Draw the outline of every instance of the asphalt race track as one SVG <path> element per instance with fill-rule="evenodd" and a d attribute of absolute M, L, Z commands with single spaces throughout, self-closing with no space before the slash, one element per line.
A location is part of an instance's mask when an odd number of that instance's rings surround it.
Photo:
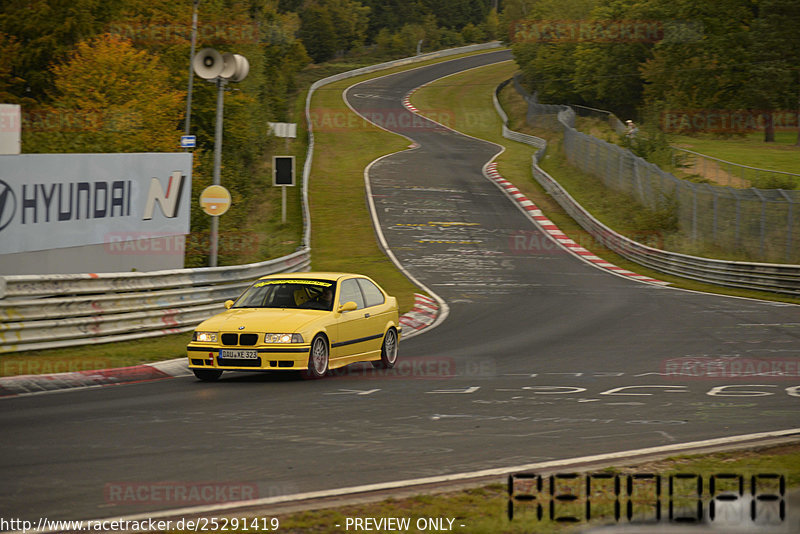
<path fill-rule="evenodd" d="M 795 361 L 800 353 L 800 314 L 796 306 L 698 294 L 635 282 L 599 270 L 552 246 L 523 213 L 481 171 L 499 147 L 463 136 L 421 120 L 407 121 L 401 99 L 411 89 L 450 73 L 509 58 L 507 52 L 496 52 L 413 70 L 358 85 L 347 92 L 351 106 L 370 117 L 394 117 L 384 125 L 414 140 L 421 146 L 382 159 L 370 168 L 369 177 L 378 217 L 388 243 L 406 269 L 449 303 L 449 318 L 435 330 L 401 342 L 401 362 L 396 371 L 383 376 L 360 364 L 319 382 L 267 374 L 226 374 L 219 383 L 203 383 L 187 378 L 0 400 L 0 501 L 3 515 L 30 519 L 103 518 L 186 506 L 163 488 L 214 486 L 219 500 L 256 498 L 469 471 L 797 427 L 800 378 L 780 376 L 721 377 L 709 365 L 704 376 L 675 375 L 685 358 L 726 360 L 746 371 L 748 363 Z"/>

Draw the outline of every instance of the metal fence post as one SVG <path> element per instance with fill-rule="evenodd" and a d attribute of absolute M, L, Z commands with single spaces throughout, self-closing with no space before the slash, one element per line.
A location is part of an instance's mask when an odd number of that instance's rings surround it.
<path fill-rule="evenodd" d="M 763 259 L 765 255 L 766 226 L 766 199 L 759 190 L 754 188 L 753 191 L 758 197 L 761 202 L 760 230 L 760 244 L 759 249 L 761 258 Z"/>
<path fill-rule="evenodd" d="M 786 245 L 786 254 L 785 258 L 787 263 L 791 263 L 791 259 L 793 224 L 793 209 L 794 199 L 782 189 L 778 189 L 778 192 L 787 200 L 787 222 Z"/>
<path fill-rule="evenodd" d="M 717 236 L 718 222 L 718 200 L 716 188 L 709 186 L 713 196 L 713 207 L 712 238 L 716 241 Z"/>
<path fill-rule="evenodd" d="M 741 247 L 741 237 L 740 233 L 741 225 L 741 197 L 739 191 L 733 190 L 736 198 L 735 204 L 736 208 L 736 219 L 735 232 L 735 243 L 737 248 Z"/>
<path fill-rule="evenodd" d="M 692 193 L 692 238 L 695 243 L 698 239 L 697 216 L 697 187 L 693 184 L 689 183 Z"/>

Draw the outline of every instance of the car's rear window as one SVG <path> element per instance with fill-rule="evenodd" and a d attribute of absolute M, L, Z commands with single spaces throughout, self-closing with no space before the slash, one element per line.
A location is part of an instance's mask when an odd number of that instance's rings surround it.
<path fill-rule="evenodd" d="M 279 308 L 302 309 L 313 309 L 329 311 L 333 310 L 333 298 L 336 288 L 336 282 L 328 280 L 302 279 L 266 279 L 257 281 L 241 295 L 234 304 L 232 308 Z"/>

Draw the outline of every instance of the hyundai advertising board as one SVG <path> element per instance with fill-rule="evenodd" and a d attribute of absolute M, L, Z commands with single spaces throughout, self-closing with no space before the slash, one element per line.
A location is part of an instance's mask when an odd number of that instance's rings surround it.
<path fill-rule="evenodd" d="M 192 157 L 191 153 L 132 153 L 128 154 L 29 154 L 0 156 L 0 254 L 9 254 L 113 243 L 130 239 L 155 238 L 188 234 L 190 225 L 191 179 Z"/>

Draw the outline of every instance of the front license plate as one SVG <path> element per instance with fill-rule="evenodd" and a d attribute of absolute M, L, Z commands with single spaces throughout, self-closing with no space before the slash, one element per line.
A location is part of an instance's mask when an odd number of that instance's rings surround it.
<path fill-rule="evenodd" d="M 257 359 L 259 358 L 257 350 L 233 350 L 221 349 L 219 356 L 226 359 Z"/>

